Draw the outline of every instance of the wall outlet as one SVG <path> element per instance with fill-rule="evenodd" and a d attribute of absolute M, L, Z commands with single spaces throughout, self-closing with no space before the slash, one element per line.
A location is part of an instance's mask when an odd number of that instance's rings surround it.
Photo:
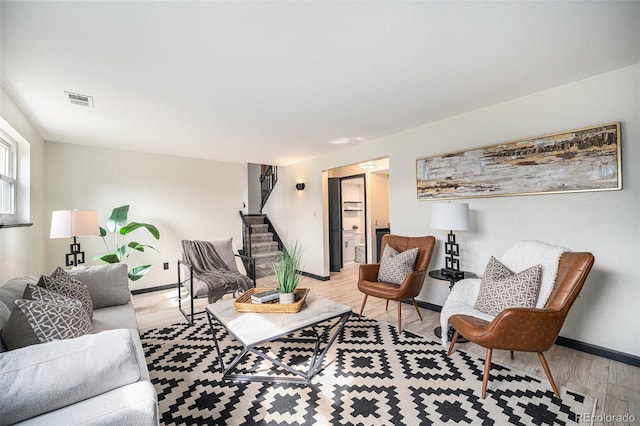
<path fill-rule="evenodd" d="M 163 264 L 163 268 L 164 270 L 168 270 L 169 268 L 169 262 L 164 262 Z"/>

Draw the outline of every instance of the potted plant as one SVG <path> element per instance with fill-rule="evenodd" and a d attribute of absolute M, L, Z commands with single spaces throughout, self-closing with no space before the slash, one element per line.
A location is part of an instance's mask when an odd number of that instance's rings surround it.
<path fill-rule="evenodd" d="M 119 263 L 126 259 L 134 252 L 144 252 L 146 247 L 157 251 L 154 247 L 133 241 L 126 243 L 126 236 L 132 232 L 140 228 L 145 228 L 158 241 L 160 237 L 158 229 L 153 225 L 145 223 L 135 222 L 127 223 L 129 207 L 129 205 L 113 208 L 111 215 L 107 221 L 106 228 L 100 227 L 100 234 L 109 253 L 94 258 L 110 264 L 115 263 Z M 142 265 L 129 270 L 128 274 L 130 281 L 135 281 L 143 277 L 150 269 L 153 265 Z M 113 250 L 110 246 L 107 240 L 108 232 L 113 233 Z"/>
<path fill-rule="evenodd" d="M 280 293 L 280 303 L 294 303 L 294 292 L 301 278 L 301 265 L 302 249 L 297 241 L 291 245 L 289 249 L 284 248 L 280 262 L 274 264 L 273 267 L 278 284 L 278 288 Z"/>

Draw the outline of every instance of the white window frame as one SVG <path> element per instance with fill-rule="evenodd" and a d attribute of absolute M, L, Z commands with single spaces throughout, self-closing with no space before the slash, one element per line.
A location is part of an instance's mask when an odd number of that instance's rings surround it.
<path fill-rule="evenodd" d="M 7 149 L 9 153 L 8 157 L 4 159 L 5 164 L 0 169 L 0 181 L 9 182 L 9 194 L 7 198 L 0 194 L 0 223 L 6 223 L 15 222 L 17 217 L 17 194 L 18 182 L 17 165 L 18 147 L 17 143 L 8 136 L 4 132 L 0 131 L 0 145 L 3 149 Z M 4 169 L 7 173 L 3 173 Z"/>

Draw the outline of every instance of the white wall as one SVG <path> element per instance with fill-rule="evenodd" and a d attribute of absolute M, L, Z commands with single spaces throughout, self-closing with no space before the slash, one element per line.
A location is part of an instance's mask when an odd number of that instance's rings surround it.
<path fill-rule="evenodd" d="M 125 204 L 130 204 L 129 220 L 154 224 L 160 229 L 161 237 L 157 242 L 141 228 L 130 235 L 131 239 L 157 248 L 160 252 L 134 253 L 130 258 L 129 267 L 150 263 L 154 265 L 148 275 L 132 284 L 132 288 L 144 288 L 177 282 L 176 260 L 180 257 L 180 240 L 185 239 L 213 240 L 234 237 L 234 250 L 242 248 L 240 212 L 243 199 L 243 165 L 122 151 L 50 142 L 46 142 L 47 186 L 48 199 L 46 214 L 50 216 L 52 210 L 77 208 L 97 210 L 103 228 L 113 208 Z M 48 269 L 52 270 L 63 262 L 69 240 L 47 240 L 48 256 Z M 95 255 L 106 253 L 101 237 L 82 237 L 80 241 L 87 258 L 87 264 L 100 264 L 92 259 Z M 166 272 L 162 268 L 163 262 L 169 262 L 171 268 Z"/>
<path fill-rule="evenodd" d="M 21 164 L 17 165 L 23 169 L 18 171 L 21 175 L 25 169 L 29 172 L 28 180 L 30 187 L 26 194 L 29 198 L 29 210 L 27 217 L 22 217 L 23 221 L 27 219 L 34 224 L 30 227 L 8 228 L 0 229 L 0 284 L 13 277 L 31 274 L 37 275 L 47 272 L 46 266 L 45 240 L 48 235 L 48 227 L 44 213 L 45 198 L 44 181 L 44 142 L 35 129 L 5 91 L 3 89 L 0 93 L 0 115 L 25 141 L 18 140 L 21 159 Z M 23 205 L 25 200 L 18 200 Z M 22 191 L 18 195 L 22 195 L 26 193 Z M 24 164 L 23 160 L 29 163 Z"/>
<path fill-rule="evenodd" d="M 270 216 L 300 238 L 314 258 L 309 260 L 308 271 L 328 277 L 327 263 L 318 256 L 329 256 L 321 230 L 323 210 L 322 171 L 376 157 L 390 156 L 390 199 L 392 232 L 407 235 L 435 235 L 439 240 L 430 268 L 440 268 L 443 263 L 442 240 L 447 232 L 429 229 L 431 202 L 416 200 L 415 161 L 420 158 L 616 121 L 621 122 L 623 191 L 596 192 L 469 199 L 472 216 L 472 230 L 457 235 L 461 246 L 461 268 L 482 274 L 490 255 L 500 256 L 509 243 L 521 239 L 535 239 L 569 247 L 576 251 L 590 251 L 595 255 L 596 263 L 580 297 L 572 309 L 560 335 L 640 357 L 640 316 L 636 314 L 640 291 L 637 266 L 640 260 L 640 233 L 638 225 L 640 169 L 636 166 L 640 158 L 640 68 L 639 64 L 434 123 L 349 148 L 336 148 L 335 154 L 282 169 L 282 177 L 305 176 L 308 190 L 301 194 L 289 189 L 287 184 L 276 189 L 277 203 L 268 206 Z M 440 306 L 449 294 L 446 283 L 427 279 L 420 299 Z"/>
<path fill-rule="evenodd" d="M 245 194 L 244 202 L 246 206 L 244 210 L 246 213 L 253 214 L 259 214 L 262 200 L 260 179 L 261 173 L 261 164 L 246 163 L 245 168 L 244 176 L 245 184 L 244 188 Z"/>

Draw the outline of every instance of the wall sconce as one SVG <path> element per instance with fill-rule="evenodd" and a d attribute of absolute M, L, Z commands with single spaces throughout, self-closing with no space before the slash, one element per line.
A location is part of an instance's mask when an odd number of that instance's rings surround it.
<path fill-rule="evenodd" d="M 295 188 L 299 191 L 301 191 L 305 189 L 305 183 L 297 183 L 295 186 Z"/>

